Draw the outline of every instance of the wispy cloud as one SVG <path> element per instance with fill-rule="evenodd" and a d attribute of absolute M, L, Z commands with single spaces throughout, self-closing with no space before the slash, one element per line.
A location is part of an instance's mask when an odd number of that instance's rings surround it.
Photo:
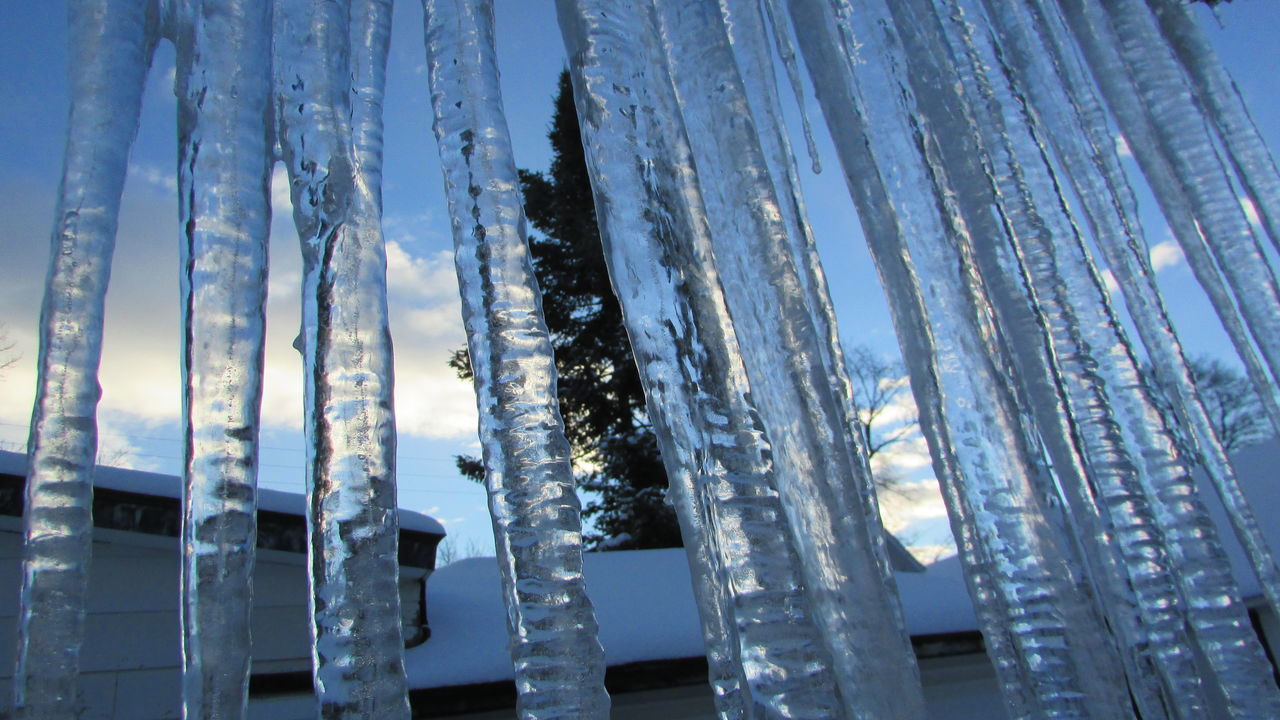
<path fill-rule="evenodd" d="M 149 189 L 163 191 L 170 198 L 176 197 L 177 183 L 175 171 L 171 169 L 165 170 L 155 165 L 140 163 L 130 163 L 127 170 L 127 177 L 129 181 L 141 183 Z"/>

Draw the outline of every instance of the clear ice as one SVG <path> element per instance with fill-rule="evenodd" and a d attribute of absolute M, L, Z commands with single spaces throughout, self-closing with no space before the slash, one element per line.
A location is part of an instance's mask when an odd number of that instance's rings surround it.
<path fill-rule="evenodd" d="M 489 501 L 505 599 L 520 718 L 608 718 L 610 702 L 604 686 L 605 657 L 597 637 L 597 624 L 582 573 L 581 516 L 568 443 L 556 398 L 556 371 L 529 250 L 520 187 L 500 94 L 495 48 L 493 10 L 491 0 L 428 0 L 425 4 L 429 84 L 455 244 L 455 258 L 478 408 Z"/>
<path fill-rule="evenodd" d="M 302 350 L 305 376 L 305 428 L 308 440 L 307 478 L 314 681 L 324 718 L 405 718 L 409 716 L 398 588 L 398 541 L 391 341 L 387 321 L 386 260 L 381 231 L 381 100 L 391 17 L 391 0 L 353 0 L 349 3 L 280 0 L 274 4 L 274 72 L 277 133 L 288 176 L 303 260 Z M 353 53 L 351 38 L 361 40 Z"/>
<path fill-rule="evenodd" d="M 1280 175 L 1231 80 L 1178 0 L 557 0 L 606 256 L 649 403 L 692 571 L 717 711 L 721 718 L 921 718 L 925 706 L 888 559 L 823 269 L 809 227 L 774 75 L 777 66 L 798 94 L 800 59 L 807 66 L 886 294 L 990 659 L 1011 717 L 1280 717 L 1280 697 L 1189 471 L 1203 464 L 1275 610 L 1280 611 L 1280 573 L 1197 395 L 1179 339 L 1155 284 L 1135 195 L 1115 149 L 1112 125 L 1118 125 L 1275 425 L 1280 429 L 1280 295 L 1270 258 L 1280 232 Z M 186 437 L 182 585 L 185 717 L 243 717 L 246 709 L 270 165 L 285 161 L 304 263 L 303 328 L 314 682 L 322 718 L 408 718 L 396 564 L 395 433 L 381 212 L 382 105 L 392 0 L 73 1 L 70 122 L 41 325 L 40 373 L 30 435 L 15 703 L 20 718 L 66 718 L 78 713 L 78 653 L 83 631 L 103 309 L 119 202 L 151 52 L 163 35 L 176 44 Z M 581 521 L 498 85 L 491 0 L 426 0 L 430 86 L 453 226 L 522 718 L 606 718 L 603 653 L 582 571 Z M 1153 403 L 1128 338 L 1130 324 L 1173 397 L 1169 419 Z M 1100 277 L 1112 271 L 1129 312 L 1117 313 Z M 816 167 L 808 118 L 800 122 Z"/>
<path fill-rule="evenodd" d="M 137 131 L 143 86 L 158 37 L 157 7 L 152 3 L 78 0 L 69 7 L 71 101 L 62 175 L 51 241 L 50 263 L 41 315 L 39 373 L 30 429 L 23 529 L 25 540 L 14 680 L 14 705 L 21 717 L 39 720 L 75 717 L 80 707 L 78 676 L 92 538 L 92 475 L 97 449 L 96 407 L 101 394 L 97 376 L 101 355 L 104 306 L 129 151 Z"/>
<path fill-rule="evenodd" d="M 267 113 L 272 87 L 270 74 L 261 71 L 271 62 L 270 6 L 250 0 L 217 7 L 191 2 L 176 9 L 173 31 L 180 48 L 176 78 L 178 105 L 180 251 L 186 424 L 182 542 L 183 697 L 187 719 L 242 717 L 247 705 L 250 668 L 250 603 L 255 552 L 257 447 L 263 373 L 268 240 L 270 220 L 269 179 L 274 156 Z"/>

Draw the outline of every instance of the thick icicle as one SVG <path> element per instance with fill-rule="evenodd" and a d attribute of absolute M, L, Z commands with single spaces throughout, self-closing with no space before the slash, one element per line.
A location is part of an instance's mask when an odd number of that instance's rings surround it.
<path fill-rule="evenodd" d="M 634 43 L 633 38 L 656 36 L 656 18 L 648 3 L 578 1 L 561 3 L 561 22 L 573 67 L 576 97 L 610 271 L 621 302 L 670 479 L 670 495 L 680 518 L 693 570 L 721 717 L 845 717 L 830 660 L 807 604 L 775 484 L 770 445 L 748 400 L 749 390 L 739 350 L 713 261 L 709 233 L 686 141 L 660 47 Z"/>
<path fill-rule="evenodd" d="M 774 0 L 721 0 L 731 44 L 741 73 L 761 147 L 775 191 L 792 256 L 811 311 L 830 385 L 846 403 L 846 423 L 852 430 L 855 455 L 866 455 L 856 408 L 852 404 L 852 393 L 827 282 L 808 220 L 797 166 L 786 131 L 773 70 L 773 60 L 767 48 L 764 17 L 758 6 L 764 4 L 775 35 L 790 28 L 790 21 Z M 863 493 L 862 498 L 870 511 L 879 516 L 873 493 Z M 778 37 L 777 42 L 790 46 L 791 38 Z M 898 542 L 890 535 L 883 534 L 888 543 Z M 785 57 L 794 51 L 778 52 Z"/>
<path fill-rule="evenodd" d="M 1238 595 L 1215 542 L 1216 537 L 1196 498 L 1188 478 L 1174 478 L 1169 467 L 1151 467 L 1153 490 L 1162 502 L 1156 505 L 1179 566 L 1179 573 L 1198 641 L 1215 669 L 1231 712 L 1243 718 L 1280 713 L 1280 703 L 1255 638 L 1240 608 Z M 1137 112 L 1125 86 L 1116 86 L 1113 76 L 1104 81 L 1100 74 L 1120 72 L 1118 61 L 1093 33 L 1104 24 L 1097 17 L 1089 17 L 1083 7 L 1064 2 L 1065 13 L 1085 51 L 1095 74 L 1127 133 L 1150 134 L 1153 130 Z M 1157 191 L 1171 182 L 1158 174 L 1170 169 L 1151 156 L 1151 148 L 1135 149 L 1137 155 Z M 1229 468 L 1222 453 L 1210 457 L 1214 478 L 1229 508 L 1232 504 Z M 1145 8 L 1130 8 L 1135 12 L 1121 16 L 1130 32 L 1138 33 L 1142 18 L 1131 16 L 1146 12 Z M 1202 213 L 1208 211 L 1194 188 L 1186 190 Z M 1166 204 L 1166 214 L 1172 216 L 1187 209 Z M 1125 425 L 1125 430 L 1142 432 L 1147 425 Z M 1239 498 L 1237 513 L 1248 506 Z M 1214 221 L 1208 219 L 1203 225 L 1212 226 Z M 1158 444 L 1161 438 L 1146 438 Z M 1264 579 L 1268 568 L 1261 566 Z"/>
<path fill-rule="evenodd" d="M 609 0 L 557 0 L 557 12 L 573 80 L 573 93 L 596 206 L 596 213 L 611 278 L 643 269 L 660 295 L 640 295 L 641 282 L 634 282 L 634 291 L 612 278 L 640 375 L 668 478 L 668 499 L 675 507 L 685 545 L 707 655 L 708 673 L 718 714 L 725 720 L 750 720 L 756 717 L 741 663 L 741 653 L 718 553 L 712 543 L 713 528 L 694 487 L 700 463 L 693 442 L 687 449 L 673 433 L 696 425 L 690 420 L 668 424 L 666 407 L 685 401 L 687 363 L 654 364 L 675 350 L 696 351 L 695 339 L 714 331 L 727 337 L 726 328 L 684 320 L 674 305 L 682 299 L 666 274 L 683 267 L 668 260 L 614 258 L 615 252 L 643 246 L 628 239 L 654 237 L 649 246 L 673 239 L 666 218 L 683 219 L 675 212 L 686 206 L 680 197 L 661 199 L 658 184 L 642 170 L 662 148 L 646 120 L 657 114 L 647 111 L 655 100 L 634 95 L 650 90 L 646 70 L 652 50 L 634 42 L 636 27 L 653 27 L 649 9 Z M 641 298 L 648 304 L 672 307 L 661 315 L 629 310 Z M 686 293 L 684 301 L 709 299 L 708 293 Z M 673 375 L 670 379 L 649 370 L 660 368 Z M 661 214 L 645 208 L 648 199 Z M 666 395 L 682 392 L 670 401 Z M 671 210 L 657 201 L 671 203 Z"/>
<path fill-rule="evenodd" d="M 179 190 L 183 311 L 185 444 L 182 588 L 184 717 L 189 718 L 242 718 L 247 707 L 250 660 L 250 614 L 255 543 L 257 448 L 264 350 L 267 250 L 270 221 L 269 181 L 272 156 L 267 122 L 271 85 L 270 5 L 259 2 L 216 3 L 193 0 L 178 8 L 175 34 L 178 48 Z"/>
<path fill-rule="evenodd" d="M 518 716 L 525 718 L 608 718 L 610 702 L 604 687 L 605 656 L 597 638 L 597 624 L 582 576 L 581 519 L 568 446 L 556 398 L 556 371 L 527 243 L 523 204 L 500 95 L 491 0 L 429 0 L 425 1 L 429 83 L 455 241 L 457 270 L 476 392 L 494 532 L 505 598 L 518 693 Z"/>
<path fill-rule="evenodd" d="M 1270 153 L 1264 144 L 1234 84 L 1185 9 L 1172 3 L 1150 0 L 1149 4 L 1154 10 L 1168 41 L 1193 80 L 1198 102 L 1213 109 L 1211 115 L 1218 127 L 1238 176 L 1251 198 L 1273 242 L 1280 246 L 1280 174 Z M 1196 395 L 1190 370 L 1179 349 L 1162 350 L 1174 360 L 1156 364 L 1174 391 L 1174 408 L 1182 424 L 1191 428 L 1206 469 L 1227 510 L 1237 537 L 1248 552 L 1255 571 L 1274 612 L 1280 615 L 1280 570 L 1238 482 L 1236 473 L 1204 408 Z M 1277 414 L 1275 393 L 1263 393 L 1264 405 Z"/>
<path fill-rule="evenodd" d="M 1065 712 L 1124 716 L 1127 702 L 1111 670 L 1117 663 L 1108 636 L 1069 556 L 1038 497 L 1043 482 L 1006 377 L 1007 367 L 994 345 L 988 304 L 965 251 L 967 229 L 957 215 L 938 213 L 949 207 L 943 167 L 920 156 L 921 148 L 933 154 L 942 140 L 912 110 L 913 98 L 900 74 L 902 64 L 926 42 L 914 27 L 897 26 L 910 37 L 906 49 L 889 29 L 889 9 L 875 2 L 855 10 L 842 2 L 832 11 L 819 2 L 792 0 L 791 9 L 797 27 L 832 29 L 801 34 L 801 42 L 887 291 L 926 433 L 953 520 L 983 630 L 992 640 L 992 654 L 1012 715 Z"/>
<path fill-rule="evenodd" d="M 852 392 L 827 281 L 808 220 L 795 158 L 788 140 L 773 73 L 773 61 L 768 50 L 760 4 L 766 5 L 775 34 L 790 26 L 789 20 L 774 0 L 757 3 L 752 0 L 721 0 L 731 44 L 742 76 L 760 142 L 773 184 L 791 252 L 818 337 L 817 345 L 827 376 L 827 382 L 844 402 L 845 423 L 852 442 L 854 455 L 860 458 L 867 454 L 861 420 L 852 401 Z M 865 492 L 871 486 L 865 485 L 860 497 L 872 525 L 879 525 L 879 513 L 874 492 Z M 881 533 L 888 545 L 898 542 L 891 534 Z M 790 38 L 777 40 L 789 45 Z"/>
<path fill-rule="evenodd" d="M 113 2 L 109 0 L 77 0 L 69 5 L 70 46 L 70 106 L 63 172 L 51 241 L 50 265 L 41 315 L 39 373 L 28 444 L 30 456 L 26 482 L 24 520 L 25 549 L 17 637 L 13 703 L 19 718 L 55 720 L 78 715 L 79 655 L 84 629 L 86 590 L 91 549 L 92 472 L 97 448 L 96 409 L 100 394 L 97 376 L 101 355 L 104 306 L 129 151 L 137 130 L 143 85 L 157 39 L 157 6 L 151 2 Z"/>
<path fill-rule="evenodd" d="M 1188 8 L 1173 0 L 1146 0 L 1159 21 L 1164 37 L 1189 76 L 1197 102 L 1207 110 L 1219 133 L 1236 174 L 1249 196 L 1272 242 L 1280 250 L 1280 171 L 1249 113 L 1235 84 L 1193 19 Z"/>
<path fill-rule="evenodd" d="M 310 545 L 315 679 L 323 717 L 409 717 L 397 579 L 397 527 L 394 469 L 395 438 L 392 402 L 392 358 L 386 306 L 385 252 L 381 235 L 378 185 L 381 157 L 381 134 L 378 121 L 390 20 L 390 0 L 355 0 L 351 4 L 305 0 L 283 0 L 275 4 L 275 89 L 280 143 L 289 174 L 294 213 L 304 256 L 303 326 L 300 340 L 305 363 Z M 371 42 L 370 54 L 350 61 L 349 45 L 352 35 Z M 352 86 L 360 93 L 354 101 L 350 96 Z"/>
<path fill-rule="evenodd" d="M 837 676 L 851 714 L 859 717 L 923 717 L 923 696 L 914 690 L 919 681 L 887 559 L 868 466 L 853 443 L 859 432 L 848 424 L 849 414 L 840 390 L 850 385 L 831 368 L 833 335 L 820 333 L 809 300 L 821 278 L 802 278 L 796 263 L 809 259 L 798 237 L 793 245 L 723 22 L 713 3 L 669 2 L 660 4 L 672 66 L 683 70 L 674 77 L 711 227 L 715 256 L 725 294 L 741 343 L 754 403 L 773 442 L 780 492 L 792 526 L 810 598 L 836 663 Z M 895 688 L 892 693 L 872 689 Z"/>

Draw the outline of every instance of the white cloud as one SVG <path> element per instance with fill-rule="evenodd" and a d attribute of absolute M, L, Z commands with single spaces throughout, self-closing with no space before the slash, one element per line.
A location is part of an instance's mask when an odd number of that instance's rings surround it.
<path fill-rule="evenodd" d="M 1101 274 L 1104 285 L 1109 294 L 1113 295 L 1119 292 L 1120 288 L 1116 279 L 1113 273 L 1110 269 L 1104 269 Z"/>
<path fill-rule="evenodd" d="M 886 472 L 896 477 L 912 474 L 921 469 L 931 467 L 932 461 L 923 435 L 916 431 L 899 441 L 883 449 L 871 458 L 872 469 L 878 472 Z"/>
<path fill-rule="evenodd" d="M 1150 259 L 1153 270 L 1157 272 L 1179 265 L 1184 261 L 1184 255 L 1176 240 L 1169 239 L 1150 247 Z"/>
<path fill-rule="evenodd" d="M 270 199 L 273 218 L 291 218 L 292 210 L 291 189 L 287 171 L 283 163 L 278 163 L 273 166 L 270 188 Z"/>
<path fill-rule="evenodd" d="M 946 509 L 936 480 L 929 478 L 921 481 L 900 483 L 892 489 L 879 491 L 878 496 L 882 519 L 887 530 L 896 534 L 904 531 L 913 524 L 922 521 L 930 521 L 947 517 Z"/>
<path fill-rule="evenodd" d="M 1256 207 L 1250 198 L 1241 196 L 1240 201 L 1242 208 L 1251 224 L 1256 226 L 1261 224 L 1261 219 Z"/>
<path fill-rule="evenodd" d="M 396 407 L 398 432 L 434 438 L 458 439 L 475 435 L 477 423 L 475 397 L 470 383 L 458 380 L 447 364 L 449 353 L 465 344 L 452 251 L 440 251 L 424 256 L 415 256 L 399 241 L 392 240 L 387 243 L 389 297 L 397 366 Z"/>
<path fill-rule="evenodd" d="M 129 180 L 143 183 L 152 191 L 158 190 L 166 193 L 171 199 L 176 198 L 177 184 L 176 174 L 173 170 L 166 171 L 154 165 L 139 163 L 130 163 L 127 170 L 127 176 Z"/>
<path fill-rule="evenodd" d="M 1121 135 L 1115 135 L 1115 144 L 1116 152 L 1123 158 L 1132 158 L 1133 156 L 1131 148 L 1129 147 L 1125 138 Z"/>

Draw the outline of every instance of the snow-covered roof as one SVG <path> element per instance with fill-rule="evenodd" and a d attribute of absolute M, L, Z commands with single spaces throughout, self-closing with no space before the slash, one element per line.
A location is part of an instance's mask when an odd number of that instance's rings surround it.
<path fill-rule="evenodd" d="M 607 663 L 611 666 L 646 660 L 694 657 L 704 654 L 684 549 L 597 552 L 584 554 L 584 571 L 588 592 L 594 604 Z M 437 569 L 428 580 L 427 616 L 432 632 L 429 641 L 405 652 L 411 688 L 430 688 L 512 679 L 512 667 L 507 648 L 506 614 L 499 590 L 498 566 L 494 557 L 478 557 L 459 561 Z"/>
<path fill-rule="evenodd" d="M 584 574 L 600 627 L 600 638 L 609 666 L 652 660 L 694 657 L 704 654 L 685 550 L 675 549 L 585 553 Z M 506 616 L 499 589 L 498 565 L 493 557 L 470 558 L 439 568 L 428 580 L 427 609 L 432 635 L 426 643 L 405 652 L 411 687 L 430 688 L 512 679 L 513 674 L 507 647 Z M 930 634 L 972 630 L 976 625 L 958 565 L 949 570 L 946 562 L 931 566 L 926 573 L 897 573 L 912 634 Z M 949 607 L 939 602 L 940 597 L 956 599 Z"/>
<path fill-rule="evenodd" d="M 600 638 L 610 667 L 638 661 L 697 657 L 703 651 L 686 558 L 682 549 L 589 553 L 584 556 L 584 573 L 600 626 Z M 428 580 L 428 620 L 433 632 L 429 641 L 405 653 L 410 681 L 413 688 L 447 687 L 512 679 L 513 673 L 507 649 L 506 616 L 500 595 L 498 569 L 494 557 L 467 559 L 438 569 Z M 973 632 L 978 626 L 958 559 L 954 556 L 927 566 L 924 573 L 897 572 L 896 576 L 908 629 L 912 636 Z M 1235 454 L 1240 479 L 1267 533 L 1272 548 L 1280 551 L 1280 528 L 1271 509 L 1280 506 L 1280 485 L 1273 476 L 1280 463 L 1280 442 L 1273 441 Z M 1202 496 L 1220 530 L 1224 545 L 1246 599 L 1260 593 L 1256 582 L 1212 489 L 1200 478 Z"/>
<path fill-rule="evenodd" d="M 127 469 L 98 466 L 94 472 L 94 487 L 160 497 L 180 499 L 182 488 L 181 478 L 175 476 Z M 305 517 L 306 501 L 304 495 L 263 488 L 259 488 L 257 496 L 259 510 Z M 443 526 L 434 518 L 415 511 L 400 509 L 399 514 L 400 529 L 442 535 L 446 534 Z M 27 470 L 27 458 L 25 454 L 0 450 L 0 474 L 5 474 L 25 477 Z"/>

